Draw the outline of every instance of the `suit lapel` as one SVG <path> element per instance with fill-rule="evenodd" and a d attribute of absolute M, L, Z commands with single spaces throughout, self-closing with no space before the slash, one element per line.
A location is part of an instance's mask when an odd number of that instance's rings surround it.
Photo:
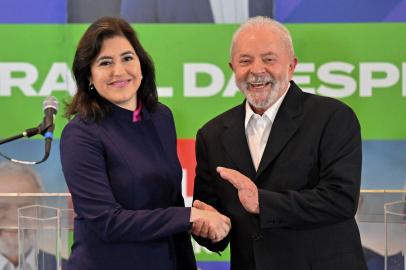
<path fill-rule="evenodd" d="M 250 178 L 254 179 L 256 173 L 252 161 L 246 137 L 245 132 L 244 119 L 245 121 L 245 106 L 244 108 L 245 100 L 244 103 L 236 108 L 235 112 L 230 118 L 230 122 L 226 122 L 225 125 L 226 129 L 222 137 L 222 142 L 226 152 L 231 160 L 233 161 L 236 166 L 238 171 Z"/>
<path fill-rule="evenodd" d="M 295 84 L 292 80 L 291 85 L 280 108 L 279 109 L 272 127 L 271 132 L 264 150 L 264 152 L 258 168 L 256 178 L 258 178 L 261 174 L 270 164 L 281 151 L 294 134 L 299 126 L 300 121 L 298 117 L 302 112 L 302 105 L 303 107 L 301 96 L 302 92 Z"/>

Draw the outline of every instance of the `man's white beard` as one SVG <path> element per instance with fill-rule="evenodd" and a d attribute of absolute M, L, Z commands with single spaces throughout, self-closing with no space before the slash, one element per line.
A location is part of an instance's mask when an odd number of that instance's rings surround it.
<path fill-rule="evenodd" d="M 236 82 L 239 88 L 243 93 L 251 106 L 257 109 L 266 110 L 277 101 L 281 94 L 285 90 L 280 80 L 276 80 L 274 77 L 269 74 L 265 76 L 256 76 L 250 75 L 245 82 Z M 270 84 L 271 90 L 266 92 L 260 92 L 252 91 L 248 90 L 251 82 L 269 82 Z"/>

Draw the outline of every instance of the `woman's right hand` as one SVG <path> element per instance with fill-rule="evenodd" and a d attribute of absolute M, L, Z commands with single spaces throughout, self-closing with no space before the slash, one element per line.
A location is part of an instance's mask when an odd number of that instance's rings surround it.
<path fill-rule="evenodd" d="M 196 200 L 193 204 L 191 211 L 190 222 L 193 222 L 192 232 L 194 235 L 210 239 L 214 242 L 218 242 L 225 238 L 228 234 L 231 228 L 231 223 L 230 219 L 226 216 L 219 213 L 216 209 L 209 205 L 203 202 Z"/>

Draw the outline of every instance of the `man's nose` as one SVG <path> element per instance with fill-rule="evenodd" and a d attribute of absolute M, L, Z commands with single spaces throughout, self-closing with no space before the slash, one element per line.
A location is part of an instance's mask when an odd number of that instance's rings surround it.
<path fill-rule="evenodd" d="M 266 72 L 264 63 L 260 60 L 255 60 L 252 64 L 250 69 L 251 73 L 256 74 L 260 74 Z"/>

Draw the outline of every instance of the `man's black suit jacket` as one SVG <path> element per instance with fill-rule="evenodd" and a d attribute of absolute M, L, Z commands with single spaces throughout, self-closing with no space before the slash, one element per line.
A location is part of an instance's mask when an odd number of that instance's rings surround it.
<path fill-rule="evenodd" d="M 252 270 L 299 270 L 313 269 L 318 270 L 365 270 L 366 266 L 361 246 L 359 231 L 354 218 L 357 208 L 360 186 L 361 160 L 361 140 L 359 123 L 353 111 L 347 106 L 336 100 L 302 92 L 293 81 L 277 114 L 257 172 L 254 168 L 247 143 L 244 124 L 245 114 L 244 103 L 212 119 L 198 131 L 196 143 L 196 153 L 197 161 L 194 199 L 198 199 L 210 204 L 232 219 L 232 228 L 226 239 L 214 244 L 205 239 L 196 237 L 197 242 L 213 251 L 222 251 L 230 242 L 231 250 L 231 269 Z M 245 210 L 239 200 L 237 191 L 229 182 L 222 180 L 216 172 L 216 166 L 223 166 L 237 170 L 254 181 L 259 190 L 260 215 L 250 214 Z"/>

